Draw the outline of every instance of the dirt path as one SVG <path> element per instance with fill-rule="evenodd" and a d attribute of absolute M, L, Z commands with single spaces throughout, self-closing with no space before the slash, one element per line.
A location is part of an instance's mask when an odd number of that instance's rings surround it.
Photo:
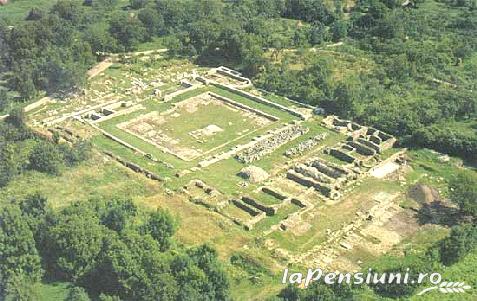
<path fill-rule="evenodd" d="M 147 55 L 157 53 L 164 53 L 168 51 L 168 49 L 166 48 L 162 48 L 160 49 L 156 49 L 144 51 L 131 52 L 127 53 L 105 53 L 108 57 L 93 67 L 87 72 L 88 78 L 89 79 L 90 79 L 96 76 L 107 69 L 108 68 L 113 64 L 113 62 L 112 58 L 116 58 L 123 54 L 126 55 L 134 56 L 141 55 Z"/>
<path fill-rule="evenodd" d="M 99 63 L 93 67 L 87 72 L 88 78 L 89 79 L 90 79 L 96 76 L 107 69 L 113 64 L 110 58 L 106 58 L 106 59 Z"/>

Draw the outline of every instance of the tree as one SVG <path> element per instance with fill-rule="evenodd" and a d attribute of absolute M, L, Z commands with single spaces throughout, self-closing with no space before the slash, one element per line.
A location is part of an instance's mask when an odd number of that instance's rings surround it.
<path fill-rule="evenodd" d="M 10 180 L 21 172 L 21 165 L 16 155 L 16 146 L 12 143 L 7 143 L 0 147 L 0 187 L 6 186 Z"/>
<path fill-rule="evenodd" d="M 135 217 L 138 213 L 138 209 L 136 205 L 130 200 L 115 199 L 105 202 L 105 206 L 100 211 L 100 217 L 101 223 L 110 229 L 119 232 L 123 231 L 126 227 L 131 219 Z"/>
<path fill-rule="evenodd" d="M 122 233 L 120 239 L 116 239 L 108 240 L 106 245 L 105 256 L 96 270 L 90 274 L 91 278 L 87 282 L 91 290 L 106 294 L 116 294 L 123 299 L 128 300 L 176 300 L 178 287 L 174 277 L 171 273 L 169 266 L 170 256 L 161 252 L 157 243 L 150 235 L 142 235 L 134 231 L 129 230 Z"/>
<path fill-rule="evenodd" d="M 88 27 L 84 33 L 84 40 L 88 42 L 91 46 L 91 48 L 94 53 L 99 52 L 109 52 L 117 50 L 117 41 L 111 35 L 108 30 L 105 26 L 99 26 L 95 25 Z"/>
<path fill-rule="evenodd" d="M 157 35 L 158 35 L 164 32 L 164 20 L 162 16 L 163 15 L 158 14 L 153 8 L 145 8 L 141 10 L 140 10 L 138 14 L 138 18 L 144 25 L 146 29 L 149 36 L 150 37 Z"/>
<path fill-rule="evenodd" d="M 464 215 L 469 215 L 475 219 L 477 216 L 477 175 L 472 171 L 461 171 L 458 175 L 451 180 L 449 184 L 450 195 L 450 199 L 457 204 L 458 204 L 461 211 Z"/>
<path fill-rule="evenodd" d="M 120 12 L 113 15 L 109 23 L 109 30 L 113 37 L 117 40 L 119 44 L 123 46 L 126 51 L 129 51 L 135 48 L 138 43 L 144 40 L 145 34 L 145 29 L 142 24 L 137 18 L 129 16 L 125 11 L 124 13 Z"/>
<path fill-rule="evenodd" d="M 25 114 L 23 110 L 24 109 L 16 108 L 11 110 L 8 116 L 5 120 L 8 123 L 12 125 L 17 128 L 24 128 L 26 127 L 25 118 Z"/>
<path fill-rule="evenodd" d="M 399 273 L 403 276 L 407 271 L 409 274 L 409 279 L 416 279 L 420 273 L 426 273 L 429 271 L 431 263 L 424 258 L 413 254 L 407 254 L 403 257 L 386 257 L 385 266 L 374 270 L 381 275 L 393 273 Z M 401 297 L 402 298 L 408 297 L 414 294 L 419 285 L 418 283 L 410 283 L 403 285 L 396 282 L 390 283 L 384 283 L 380 282 L 378 283 L 373 283 L 372 288 L 378 295 L 386 297 L 395 298 Z"/>
<path fill-rule="evenodd" d="M 314 301 L 318 297 L 320 301 L 348 300 L 353 300 L 353 292 L 350 287 L 346 284 L 341 284 L 327 285 L 323 283 L 315 281 L 311 283 L 309 287 L 305 289 L 300 289 L 296 286 L 292 285 L 288 285 L 285 289 L 282 290 L 278 296 L 282 298 L 285 301 Z"/>
<path fill-rule="evenodd" d="M 4 111 L 9 108 L 10 104 L 10 100 L 8 96 L 7 90 L 5 89 L 0 88 L 0 112 Z"/>
<path fill-rule="evenodd" d="M 157 211 L 150 214 L 146 223 L 142 228 L 142 232 L 149 234 L 158 242 L 161 250 L 164 251 L 170 247 L 172 235 L 175 233 L 176 227 L 175 223 L 171 215 L 167 212 L 163 210 L 159 209 Z"/>
<path fill-rule="evenodd" d="M 65 0 L 60 0 L 55 3 L 51 9 L 51 12 L 57 15 L 61 18 L 70 22 L 75 25 L 79 25 L 80 23 L 84 21 L 85 11 L 78 2 L 69 1 Z"/>
<path fill-rule="evenodd" d="M 67 300 L 72 301 L 89 301 L 91 300 L 88 295 L 86 291 L 81 287 L 73 286 L 75 287 L 70 288 L 68 295 Z"/>
<path fill-rule="evenodd" d="M 41 266 L 41 259 L 35 246 L 34 236 L 26 221 L 22 216 L 20 208 L 14 204 L 3 204 L 0 209 L 0 298 L 6 294 L 18 294 L 22 295 L 21 292 L 25 287 L 41 280 L 43 273 Z"/>
<path fill-rule="evenodd" d="M 346 22 L 344 21 L 338 20 L 334 22 L 331 27 L 332 39 L 335 42 L 337 42 L 347 37 L 348 26 Z"/>
<path fill-rule="evenodd" d="M 60 172 L 60 168 L 62 161 L 62 156 L 58 149 L 52 143 L 41 141 L 36 144 L 31 153 L 29 157 L 30 168 L 37 171 L 46 173 L 54 175 L 58 175 Z"/>
<path fill-rule="evenodd" d="M 351 118 L 357 115 L 358 106 L 361 98 L 361 84 L 358 78 L 350 77 L 339 83 L 337 87 L 333 90 L 333 101 L 329 105 L 328 110 L 346 118 Z"/>
<path fill-rule="evenodd" d="M 20 204 L 20 208 L 24 217 L 30 228 L 38 244 L 40 240 L 40 236 L 44 234 L 42 230 L 44 230 L 42 226 L 44 225 L 48 210 L 47 203 L 47 199 L 39 194 L 37 193 L 32 195 L 28 195 Z"/>
<path fill-rule="evenodd" d="M 66 144 L 61 144 L 60 149 L 64 161 L 67 166 L 75 166 L 82 162 L 88 160 L 91 156 L 92 150 L 92 146 L 90 142 L 81 140 L 74 143 L 71 147 Z"/>
<path fill-rule="evenodd" d="M 216 250 L 207 245 L 203 245 L 196 248 L 190 249 L 187 253 L 199 268 L 203 271 L 207 278 L 203 286 L 201 296 L 209 296 L 210 300 L 229 300 L 229 282 L 226 274 L 220 262 L 219 262 Z M 189 278 L 187 282 L 191 282 Z"/>
<path fill-rule="evenodd" d="M 454 226 L 451 231 L 450 236 L 442 241 L 440 245 L 440 257 L 442 262 L 446 265 L 450 265 L 456 263 L 466 255 L 470 252 L 477 247 L 477 225 L 473 224 L 464 224 L 462 225 Z"/>
<path fill-rule="evenodd" d="M 147 5 L 148 1 L 149 0 L 130 0 L 130 4 L 131 8 L 136 9 L 144 8 Z"/>
<path fill-rule="evenodd" d="M 39 8 L 35 7 L 30 10 L 27 17 L 26 16 L 26 20 L 31 21 L 35 20 L 39 20 L 44 17 L 44 12 Z"/>
<path fill-rule="evenodd" d="M 105 239 L 112 234 L 107 228 L 99 223 L 99 219 L 90 211 L 85 208 L 81 208 L 81 215 L 77 214 L 70 214 L 66 212 L 59 213 L 55 218 L 55 222 L 51 225 L 49 225 L 45 240 L 45 248 L 42 252 L 46 258 L 50 269 L 55 275 L 59 275 L 63 279 L 68 280 L 74 283 L 78 282 L 82 277 L 94 271 L 101 258 Z"/>
<path fill-rule="evenodd" d="M 311 28 L 309 32 L 309 43 L 312 45 L 319 45 L 323 43 L 324 41 L 328 41 L 329 40 L 329 36 L 325 26 L 321 23 L 318 21 L 313 23 Z"/>

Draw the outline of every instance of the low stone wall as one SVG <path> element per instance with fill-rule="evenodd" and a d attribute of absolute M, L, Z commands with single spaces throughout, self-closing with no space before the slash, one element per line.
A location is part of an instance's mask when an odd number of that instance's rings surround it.
<path fill-rule="evenodd" d="M 251 80 L 247 78 L 237 74 L 234 74 L 230 69 L 220 66 L 222 67 L 217 68 L 216 71 L 218 73 L 222 75 L 230 77 L 236 80 L 241 82 L 245 85 L 251 85 Z"/>
<path fill-rule="evenodd" d="M 375 150 L 378 154 L 379 153 L 381 152 L 381 148 L 380 145 L 374 143 L 374 142 L 367 140 L 363 138 L 358 138 L 357 141 L 362 144 L 370 148 Z"/>
<path fill-rule="evenodd" d="M 136 172 L 136 173 L 140 173 L 153 180 L 160 181 L 164 181 L 164 179 L 160 176 L 141 167 L 136 164 L 123 159 L 117 156 L 110 152 L 106 151 L 104 153 L 110 157 L 114 159 L 126 167 L 127 167 Z"/>
<path fill-rule="evenodd" d="M 253 199 L 249 197 L 243 196 L 242 199 L 243 202 L 250 206 L 252 206 L 266 213 L 268 217 L 269 216 L 272 216 L 276 214 L 277 210 L 275 207 L 268 206 L 264 205 Z"/>
<path fill-rule="evenodd" d="M 339 197 L 339 193 L 333 190 L 332 188 L 318 182 L 311 178 L 307 177 L 295 172 L 294 170 L 289 170 L 287 173 L 287 178 L 298 183 L 299 184 L 306 187 L 312 187 L 316 190 L 318 191 L 325 196 L 331 198 L 329 199 L 334 199 Z"/>
<path fill-rule="evenodd" d="M 256 216 L 260 214 L 260 211 L 246 204 L 241 201 L 234 199 L 233 198 L 232 202 L 235 206 L 243 210 L 253 216 Z"/>
<path fill-rule="evenodd" d="M 334 148 L 329 148 L 331 149 L 328 149 L 329 154 L 340 160 L 344 161 L 348 163 L 354 163 L 356 160 L 356 158 L 338 149 Z"/>
<path fill-rule="evenodd" d="M 257 160 L 260 160 L 262 157 L 271 153 L 281 146 L 298 137 L 308 132 L 309 129 L 300 125 L 293 124 L 278 130 L 264 139 L 259 141 L 243 151 L 236 156 L 237 160 L 243 163 L 247 164 Z"/>
<path fill-rule="evenodd" d="M 180 95 L 190 91 L 195 90 L 203 86 L 199 84 L 196 85 L 193 85 L 187 88 L 176 91 L 166 95 L 164 95 L 164 102 L 168 102 L 172 100 L 174 98 Z"/>
<path fill-rule="evenodd" d="M 49 97 L 43 97 L 43 98 L 24 107 L 24 111 L 27 112 L 28 112 L 46 104 L 50 103 L 53 100 Z"/>
<path fill-rule="evenodd" d="M 295 172 L 303 174 L 305 176 L 312 178 L 317 181 L 328 184 L 330 184 L 334 181 L 332 178 L 321 172 L 316 168 L 311 166 L 307 166 L 303 164 L 299 164 L 294 167 Z"/>
<path fill-rule="evenodd" d="M 259 214 L 248 221 L 242 224 L 245 230 L 250 231 L 252 230 L 255 224 L 262 220 L 267 216 L 265 212 L 260 212 Z"/>
<path fill-rule="evenodd" d="M 281 193 L 271 189 L 267 187 L 262 187 L 261 191 L 272 196 L 280 200 L 284 200 L 287 199 L 287 196 L 286 196 Z"/>
<path fill-rule="evenodd" d="M 327 161 L 326 163 L 323 161 L 315 159 L 310 164 L 311 166 L 316 168 L 319 171 L 328 176 L 332 178 L 337 179 L 341 177 L 343 177 L 347 174 L 342 170 L 338 169 L 332 166 L 329 166 L 329 164 Z"/>
<path fill-rule="evenodd" d="M 304 120 L 306 120 L 310 117 L 300 112 L 282 105 L 273 102 L 266 99 L 235 88 L 225 85 L 219 83 L 213 82 L 212 84 L 218 87 L 229 91 L 239 95 L 250 99 L 256 102 L 270 106 L 286 112 L 290 114 L 300 118 Z"/>
<path fill-rule="evenodd" d="M 321 134 L 317 135 L 306 140 L 300 143 L 295 147 L 293 147 L 289 149 L 284 154 L 288 157 L 292 157 L 301 155 L 307 151 L 311 149 L 317 145 L 328 136 L 325 132 Z"/>
<path fill-rule="evenodd" d="M 348 144 L 354 148 L 360 154 L 367 156 L 372 156 L 376 155 L 376 151 L 375 150 L 364 145 L 360 143 L 353 141 L 348 141 Z"/>
<path fill-rule="evenodd" d="M 298 199 L 294 198 L 293 198 L 289 201 L 293 204 L 300 207 L 301 208 L 305 208 L 307 207 L 306 203 Z"/>
<path fill-rule="evenodd" d="M 369 141 L 370 141 L 378 145 L 380 145 L 382 143 L 382 139 L 378 136 L 374 135 L 370 135 L 372 136 L 369 136 Z"/>
<path fill-rule="evenodd" d="M 219 100 L 239 108 L 243 110 L 249 111 L 253 113 L 262 117 L 264 117 L 272 121 L 277 121 L 281 120 L 277 117 L 254 108 L 248 106 L 238 102 L 232 100 L 228 98 L 224 97 L 212 92 L 207 93 L 213 97 Z"/>

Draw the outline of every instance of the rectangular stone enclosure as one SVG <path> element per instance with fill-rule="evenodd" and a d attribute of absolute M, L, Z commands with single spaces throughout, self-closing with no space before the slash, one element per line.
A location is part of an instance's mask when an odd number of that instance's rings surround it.
<path fill-rule="evenodd" d="M 170 109 L 163 112 L 153 111 L 122 123 L 117 124 L 118 128 L 143 140 L 166 152 L 186 161 L 194 160 L 201 156 L 209 154 L 234 142 L 244 136 L 252 133 L 279 120 L 277 117 L 222 96 L 210 92 L 206 92 L 197 96 L 178 102 Z"/>

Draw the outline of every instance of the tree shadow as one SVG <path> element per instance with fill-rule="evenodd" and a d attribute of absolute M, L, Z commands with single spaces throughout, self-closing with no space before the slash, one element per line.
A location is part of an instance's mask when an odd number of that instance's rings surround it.
<path fill-rule="evenodd" d="M 438 200 L 428 203 L 422 204 L 422 206 L 417 212 L 418 223 L 422 225 L 427 224 L 431 224 L 447 226 L 452 226 L 457 224 L 459 220 L 461 215 L 459 209 L 455 207 L 448 206 L 442 202 Z"/>

